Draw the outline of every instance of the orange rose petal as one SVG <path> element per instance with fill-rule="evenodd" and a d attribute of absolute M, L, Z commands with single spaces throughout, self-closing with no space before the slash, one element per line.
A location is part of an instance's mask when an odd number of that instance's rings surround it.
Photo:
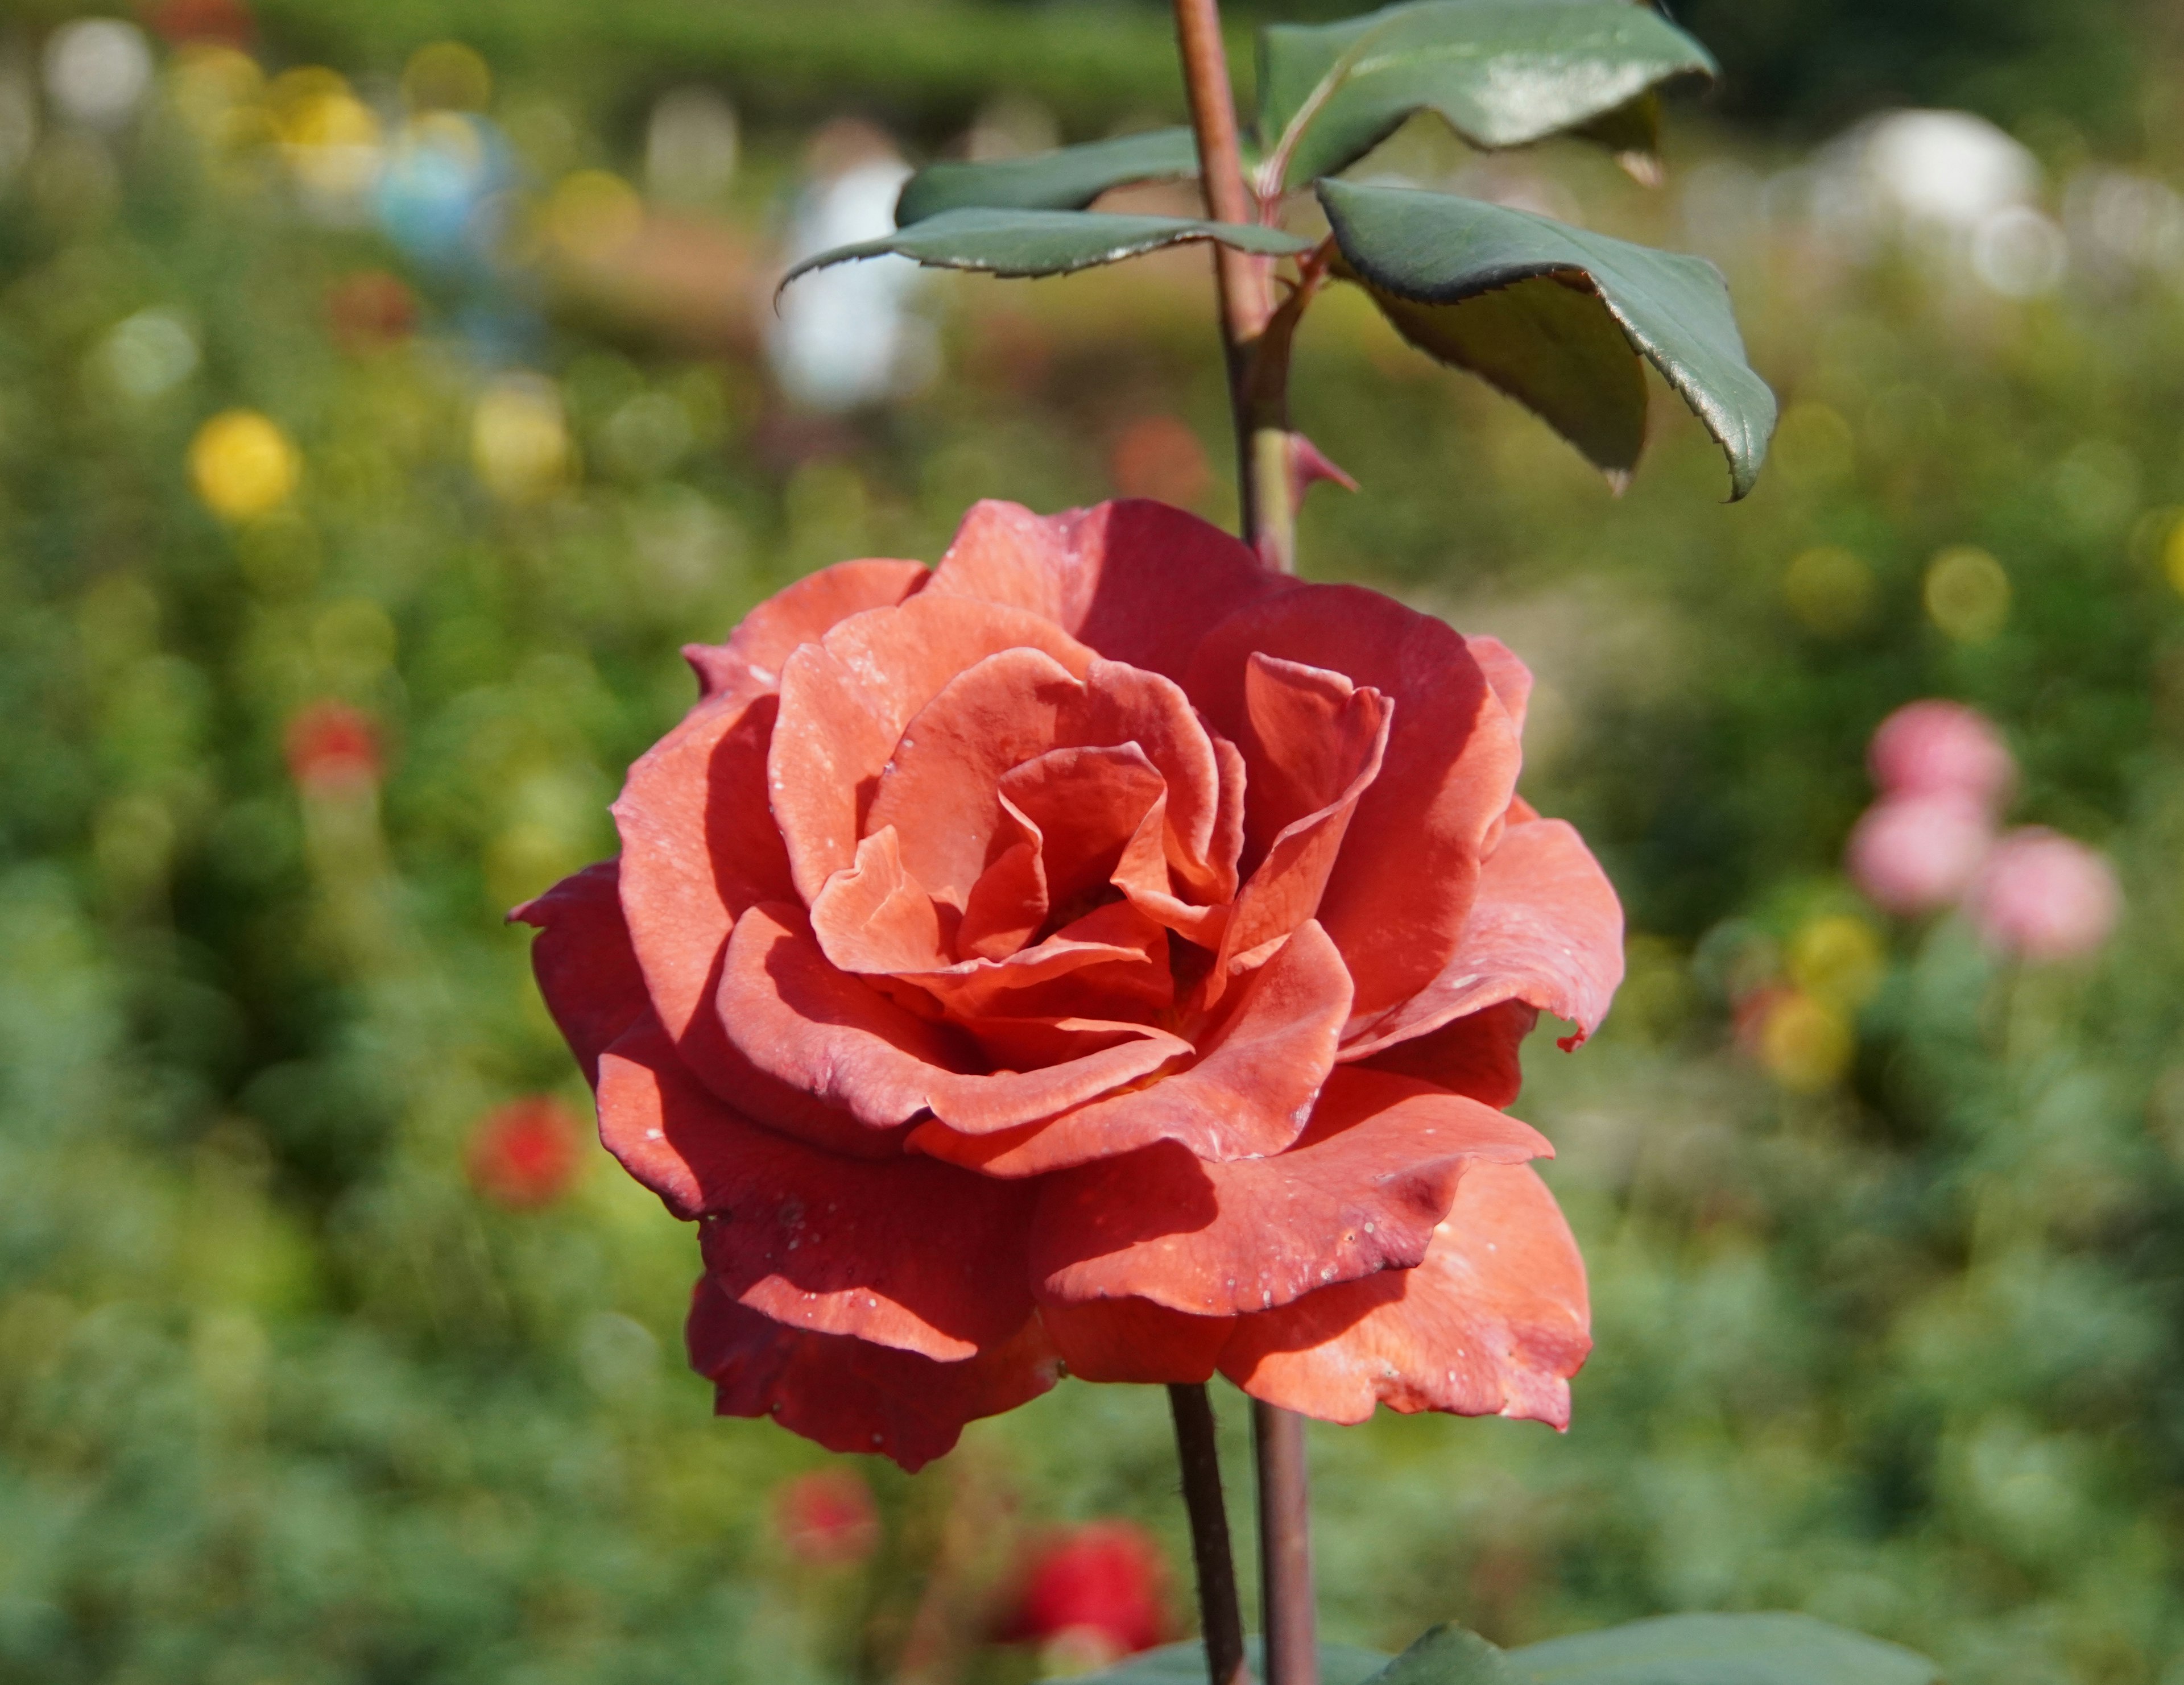
<path fill-rule="evenodd" d="M 1121 862 L 1125 849 L 1156 805 L 1166 825 L 1168 783 L 1137 742 L 1117 745 L 1059 747 L 1008 770 L 998 781 L 1004 802 L 1038 835 L 1049 900 L 1060 906 L 1104 888 Z"/>
<path fill-rule="evenodd" d="M 1534 677 L 1521 659 L 1500 640 L 1489 637 L 1473 636 L 1465 637 L 1464 642 L 1509 717 L 1513 729 L 1521 739 Z"/>
<path fill-rule="evenodd" d="M 852 867 L 833 875 L 811 907 L 811 929 L 830 962 L 849 972 L 885 974 L 933 969 L 949 963 L 941 950 L 940 925 L 933 898 L 904 867 L 896 832 L 890 826 L 867 836 L 859 843 Z"/>
<path fill-rule="evenodd" d="M 1106 1299 L 1075 1304 L 1052 1304 L 1041 1307 L 1040 1318 L 1070 1374 L 1089 1382 L 1201 1384 L 1210 1378 L 1236 1323 L 1230 1318 L 1187 1315 L 1138 1299 Z"/>
<path fill-rule="evenodd" d="M 1341 1053 L 1346 1061 L 1363 1059 L 1500 1001 L 1516 999 L 1574 1021 L 1579 1028 L 1568 1046 L 1590 1034 L 1604 1015 L 1623 973 L 1622 915 L 1613 888 L 1574 829 L 1561 820 L 1512 823 L 1485 867 L 1462 941 L 1442 976 L 1396 1009 L 1364 1024 Z"/>
<path fill-rule="evenodd" d="M 699 1217 L 707 1271 L 730 1296 L 790 1326 L 864 1339 L 951 1362 L 1007 1339 L 1030 1310 L 1023 1260 L 1031 1193 L 920 1159 L 881 1164 L 846 1160 L 760 1128 L 727 1107 L 691 1076 L 655 1020 L 646 1019 L 602 1057 L 599 1100 L 603 1139 L 642 1182 L 655 1187 L 678 1215 Z M 944 1210 L 949 1221 L 936 1229 L 931 1215 Z"/>
<path fill-rule="evenodd" d="M 1019 649 L 1043 651 L 1073 676 L 1082 676 L 1095 657 L 1050 622 L 1020 609 L 934 594 L 928 587 L 898 607 L 867 610 L 839 622 L 817 643 L 800 647 L 783 665 L 781 715 L 772 739 L 767 784 L 773 819 L 786 845 L 797 892 L 808 904 L 816 898 L 830 875 L 852 865 L 867 785 L 887 766 L 912 718 L 951 681 L 990 655 Z"/>
<path fill-rule="evenodd" d="M 1497 1414 L 1566 1426 L 1569 1413 L 1568 1382 L 1590 1351 L 1589 1308 L 1582 1260 L 1552 1194 L 1529 1166 L 1479 1164 L 1463 1175 L 1454 1204 L 1421 1265 L 1321 1289 L 1288 1306 L 1240 1318 L 1219 1363 L 1222 1372 L 1255 1398 L 1325 1421 L 1351 1424 L 1368 1418 L 1379 1403 L 1404 1412 L 1434 1410 L 1467 1415 Z"/>
<path fill-rule="evenodd" d="M 619 898 L 619 861 L 607 860 L 586 868 L 510 912 L 509 919 L 538 927 L 531 954 L 534 974 L 550 1013 L 589 1082 L 596 1084 L 599 1054 L 651 1007 L 630 941 Z"/>
<path fill-rule="evenodd" d="M 1239 610 L 1212 630 L 1195 657 L 1185 687 L 1217 730 L 1237 741 L 1256 784 L 1262 773 L 1245 742 L 1245 679 L 1255 654 L 1324 669 L 1379 691 L 1396 705 L 1380 774 L 1359 802 L 1316 914 L 1349 962 L 1357 987 L 1356 1011 L 1361 1019 L 1387 1011 L 1434 980 L 1457 951 L 1479 874 L 1483 842 L 1507 809 L 1518 768 L 1518 745 L 1508 716 L 1461 637 L 1440 622 L 1360 587 L 1306 586 Z"/>
<path fill-rule="evenodd" d="M 1418 1265 L 1455 1198 L 1459 1177 L 1474 1163 L 1521 1163 L 1552 1151 L 1535 1130 L 1479 1102 L 1395 1075 L 1343 1068 L 1329 1077 L 1305 1136 L 1286 1152 L 1268 1158 L 1209 1165 L 1172 1141 L 1044 1177 L 1030 1239 L 1030 1267 L 1043 1304 L 1133 1295 L 1193 1315 L 1226 1315 L 1284 1304 L 1329 1284 Z"/>
<path fill-rule="evenodd" d="M 1137 761 L 1166 781 L 1178 854 L 1204 871 L 1219 804 L 1219 775 L 1214 751 L 1184 692 L 1171 681 L 1108 661 L 1095 660 L 1080 682 L 1061 665 L 1037 649 L 1006 650 L 956 675 L 908 723 L 876 784 L 864 824 L 867 832 L 891 824 L 902 834 L 906 866 L 940 898 L 960 907 L 994 852 L 991 840 L 1004 826 L 994 792 L 1017 802 L 1037 801 L 1037 776 L 1022 769 L 1045 764 L 1050 751 L 1114 752 L 1132 746 Z M 1047 834 L 1050 883 L 1055 879 L 1054 848 L 1067 843 L 1081 822 L 1100 826 L 1106 803 L 1057 829 L 1039 811 L 1023 810 Z M 1127 837 L 1145 804 L 1139 800 L 1115 838 Z"/>
<path fill-rule="evenodd" d="M 1536 1023 L 1539 1009 L 1521 1000 L 1509 999 L 1451 1021 L 1441 1028 L 1389 1047 L 1367 1059 L 1362 1068 L 1402 1074 L 1424 1080 L 1499 1109 L 1515 1103 L 1522 1086 L 1521 1044 Z"/>
<path fill-rule="evenodd" d="M 1007 1343 L 959 1362 L 944 1362 L 841 1336 L 808 1333 L 790 1328 L 734 1302 L 706 1277 L 694 1289 L 686 1335 L 692 1366 L 716 1384 L 716 1413 L 742 1417 L 768 1416 L 832 1451 L 881 1453 L 912 1472 L 953 1448 L 967 1421 L 1017 1408 L 1052 1387 L 1061 1363 L 1042 1325 L 1034 1318 Z"/>
<path fill-rule="evenodd" d="M 1132 1151 L 1161 1140 L 1178 1141 L 1201 1159 L 1217 1160 L 1278 1154 L 1296 1138 L 1331 1068 L 1334 1043 L 1347 1013 L 1349 979 L 1333 943 L 1309 920 L 1234 995 L 1228 1017 L 1199 1044 L 1195 1062 L 1156 1080 L 1013 1129 L 968 1131 L 948 1117 L 918 1126 L 910 1138 L 913 1149 L 999 1177 L 1030 1176 Z"/>
<path fill-rule="evenodd" d="M 722 1039 L 711 1010 L 722 946 L 735 917 L 750 904 L 792 894 L 786 855 L 766 807 L 766 766 L 777 703 L 772 696 L 730 693 L 699 704 L 633 765 L 613 812 L 622 841 L 620 892 L 630 937 L 655 1009 L 693 1062 L 710 1065 Z"/>
<path fill-rule="evenodd" d="M 920 588 L 932 576 L 921 562 L 889 559 L 863 559 L 839 562 L 796 581 L 750 610 L 723 645 L 686 645 L 682 652 L 699 677 L 703 698 L 729 691 L 766 691 L 777 688 L 783 664 L 799 645 L 817 641 L 835 624 L 855 612 L 898 604 Z"/>
<path fill-rule="evenodd" d="M 1255 964 L 1266 944 L 1283 937 L 1318 908 L 1356 810 L 1380 772 L 1390 735 L 1391 708 L 1377 690 L 1355 688 L 1340 675 L 1254 655 L 1245 668 L 1246 761 L 1257 770 L 1246 787 L 1246 850 L 1260 858 L 1227 923 L 1209 984 L 1209 998 L 1217 999 L 1232 970 Z"/>
<path fill-rule="evenodd" d="M 1080 1015 L 1079 1006 L 1118 1012 L 1132 1005 L 1156 1010 L 1173 1004 L 1173 988 L 1165 929 L 1124 900 L 1096 909 L 1036 945 L 995 960 L 972 959 L 939 971 L 898 973 L 900 980 L 928 990 L 957 1024 L 1005 1015 L 1052 1018 Z"/>
<path fill-rule="evenodd" d="M 1006 815 L 1020 838 L 1003 849 L 981 875 L 968 896 L 956 935 L 957 953 L 967 958 L 1003 959 L 1022 948 L 1045 922 L 1051 906 L 1042 854 L 1043 838 L 1017 814 Z"/>
<path fill-rule="evenodd" d="M 1129 1026 L 1130 1038 L 1048 1068 L 981 1074 L 976 1047 L 961 1032 L 922 1020 L 826 961 L 797 907 L 778 903 L 750 910 L 730 937 L 720 989 L 720 1013 L 735 1043 L 761 1071 L 878 1127 L 899 1124 L 928 1109 L 951 1126 L 973 1132 L 1007 1128 L 1056 1113 L 1135 1080 L 1191 1049 L 1183 1039 L 1149 1027 Z"/>
<path fill-rule="evenodd" d="M 1268 570 L 1249 548 L 1221 529 L 1163 503 L 1133 498 L 1042 518 L 1016 503 L 982 501 L 969 511 L 927 591 L 1020 606 L 1041 615 L 1112 659 L 1180 681 L 1204 629 L 1245 603 L 1297 588 L 1298 581 Z"/>

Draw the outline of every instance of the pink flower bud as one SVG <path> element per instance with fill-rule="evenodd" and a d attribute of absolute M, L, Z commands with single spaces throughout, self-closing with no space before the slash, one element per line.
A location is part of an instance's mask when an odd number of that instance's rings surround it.
<path fill-rule="evenodd" d="M 2100 947 L 2113 931 L 2120 908 L 2120 893 L 2112 869 L 2102 855 L 2075 840 L 2041 827 L 2012 831 L 1994 847 L 1967 897 L 1967 908 L 1981 935 L 1996 948 L 2036 960 L 2061 959 L 2089 954 Z"/>
<path fill-rule="evenodd" d="M 1003 1637 L 1067 1648 L 1076 1660 L 1105 1663 L 1151 1648 L 1167 1637 L 1166 1567 L 1157 1544 L 1143 1529 L 1126 1521 L 1101 1521 L 1083 1527 L 1061 1538 L 1034 1560 L 1013 1618 L 1004 1627 Z"/>
<path fill-rule="evenodd" d="M 1930 911 L 1953 902 L 1969 886 L 1985 856 L 1992 834 L 1989 815 L 1979 804 L 1960 794 L 1888 795 L 1869 809 L 1853 828 L 1847 849 L 1847 869 L 1854 883 L 1867 898 L 1887 912 L 1906 916 Z"/>
<path fill-rule="evenodd" d="M 824 1567 L 849 1565 L 868 1559 L 879 1543 L 880 1521 L 870 1490 L 861 1476 L 845 1467 L 817 1469 L 789 1479 L 775 1494 L 775 1521 L 781 1537 L 791 1554 L 809 1565 Z"/>
<path fill-rule="evenodd" d="M 1876 730 L 1869 748 L 1869 770 L 1884 798 L 1949 795 L 1994 809 L 2015 779 L 2015 762 L 1993 725 L 1978 711 L 1957 703 L 1928 698 L 1898 708 Z"/>

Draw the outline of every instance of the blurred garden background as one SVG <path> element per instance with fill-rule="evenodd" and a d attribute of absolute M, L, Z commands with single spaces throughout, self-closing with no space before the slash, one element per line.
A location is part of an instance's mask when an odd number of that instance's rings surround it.
<path fill-rule="evenodd" d="M 1023 1611 L 1024 1565 L 1087 1522 L 1141 1527 L 1169 1564 L 1160 1637 L 1188 1632 L 1187 1554 L 1159 1391 L 1065 1384 L 915 1477 L 710 1411 L 679 1351 L 695 1240 L 589 1144 L 584 1087 L 538 1002 L 509 907 L 614 847 L 606 803 L 694 691 L 678 654 L 804 570 L 857 554 L 936 558 L 967 503 L 990 494 L 1050 509 L 1128 492 L 1231 519 L 1222 380 L 1202 252 L 1028 286 L 874 265 L 770 291 L 790 256 L 881 229 L 905 162 L 1017 153 L 1179 117 L 1166 7 L 961 1 L 167 0 L 132 11 L 13 0 L 0 9 L 0 1679 L 58 1685 L 1024 1681 L 1084 1659 Z M 1485 157 L 1414 125 L 1360 172 L 1457 188 L 1714 259 L 1786 415 L 1758 493 L 1730 507 L 1719 455 L 1664 391 L 1648 460 L 1620 499 L 1535 420 L 1405 349 L 1362 300 L 1335 290 L 1304 331 L 1296 417 L 1364 490 L 1317 492 L 1304 520 L 1304 571 L 1368 581 L 1516 647 L 1540 673 L 1524 791 L 1592 840 L 1629 909 L 1630 978 L 1604 1033 L 1569 1057 L 1540 1029 L 1519 1111 L 1558 1144 L 1551 1175 L 1590 1260 L 1598 1339 L 1569 1430 L 1421 1416 L 1314 1433 L 1324 1631 L 1385 1649 L 1449 1617 L 1511 1643 L 1667 1610 L 1801 1608 L 1930 1651 L 1958 1685 L 2184 1685 L 2184 35 L 2171 8 L 2120 0 L 1694 0 L 1679 16 L 1724 59 L 1723 89 L 1672 103 L 1663 186 L 1575 143 Z M 1863 899 L 1842 868 L 1877 723 L 1930 695 L 1969 702 L 1999 724 L 2020 769 L 2008 815 L 2092 844 L 2114 865 L 2124 916 L 2097 952 L 2052 960 L 1999 952 L 1956 912 L 1896 919 Z M 1243 1412 L 1219 1387 L 1239 1532 L 1250 1534 Z"/>

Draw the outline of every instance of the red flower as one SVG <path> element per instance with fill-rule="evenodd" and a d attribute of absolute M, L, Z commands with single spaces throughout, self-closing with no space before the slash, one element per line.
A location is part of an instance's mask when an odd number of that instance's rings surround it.
<path fill-rule="evenodd" d="M 814 1566 L 839 1566 L 862 1561 L 871 1555 L 879 1540 L 879 1518 L 868 1486 L 854 1471 L 842 1466 L 807 1471 L 784 1482 L 775 1495 L 775 1517 L 783 1541 L 796 1558 Z"/>
<path fill-rule="evenodd" d="M 472 1184 L 482 1195 L 510 1209 L 531 1209 L 551 1204 L 569 1189 L 579 1167 L 580 1126 L 560 1100 L 539 1095 L 516 1100 L 497 1108 L 481 1121 L 470 1143 L 466 1162 Z"/>
<path fill-rule="evenodd" d="M 913 1467 L 950 1447 L 965 1421 L 1025 1403 L 1067 1368 L 1090 1380 L 1195 1382 L 1217 1369 L 1255 1396 L 1330 1421 L 1392 1407 L 1567 1419 L 1568 1383 L 1589 1346 L 1583 1268 L 1553 1200 L 1526 1163 L 1547 1144 L 1501 1110 L 1518 1093 L 1517 1044 L 1542 1009 L 1593 1026 L 1620 977 L 1620 909 L 1576 833 L 1513 798 L 1529 675 L 1509 653 L 1358 587 L 1310 585 L 1268 572 L 1237 540 L 1162 504 L 1126 501 L 1043 520 L 1000 503 L 975 508 L 938 570 L 894 560 L 838 564 L 761 604 L 723 646 L 693 648 L 702 699 L 634 768 L 616 809 L 624 850 L 521 909 L 546 998 L 598 1092 L 605 1144 L 703 1237 L 689 1348 L 725 1414 L 766 1415 L 835 1449 L 878 1449 Z"/>
<path fill-rule="evenodd" d="M 203 43 L 240 48 L 249 46 L 255 34 L 255 21 L 246 0 L 162 0 L 148 9 L 145 19 L 154 32 L 175 46 Z"/>
<path fill-rule="evenodd" d="M 1034 1560 L 1013 1613 L 1000 1632 L 1003 1639 L 1064 1645 L 1089 1666 L 1105 1666 L 1158 1644 L 1168 1635 L 1166 1565 L 1156 1543 L 1142 1529 L 1126 1521 L 1103 1521 L 1084 1526 L 1059 1538 Z"/>
<path fill-rule="evenodd" d="M 328 326 L 336 340 L 350 352 L 363 352 L 399 342 L 415 331 L 417 311 L 415 295 L 398 277 L 381 270 L 359 270 L 340 277 L 328 290 L 326 299 Z"/>
<path fill-rule="evenodd" d="M 306 789 L 318 790 L 378 781 L 384 772 L 376 729 L 370 717 L 354 708 L 338 701 L 325 700 L 309 704 L 291 720 L 283 745 L 292 776 Z"/>

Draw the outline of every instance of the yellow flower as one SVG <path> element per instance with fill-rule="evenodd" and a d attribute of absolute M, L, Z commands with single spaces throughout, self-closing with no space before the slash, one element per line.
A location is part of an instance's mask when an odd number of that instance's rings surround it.
<path fill-rule="evenodd" d="M 1780 1084 L 1797 1093 L 1818 1093 L 1833 1085 L 1847 1070 L 1856 1047 L 1851 1026 L 1842 1014 L 1804 993 L 1794 991 L 1784 994 L 1769 1009 L 1759 1034 L 1761 1060 Z"/>
<path fill-rule="evenodd" d="M 293 443 L 277 425 L 257 411 L 233 409 L 212 417 L 198 431 L 187 453 L 190 472 L 199 498 L 216 514 L 233 521 L 248 520 L 277 509 L 292 495 L 301 475 L 301 457 Z"/>
<path fill-rule="evenodd" d="M 472 463 L 480 478 L 495 494 L 511 503 L 529 502 L 546 494 L 566 477 L 571 466 L 572 450 L 559 395 L 551 384 L 538 375 L 518 374 L 497 379 L 481 396 L 473 416 L 471 436 Z"/>

